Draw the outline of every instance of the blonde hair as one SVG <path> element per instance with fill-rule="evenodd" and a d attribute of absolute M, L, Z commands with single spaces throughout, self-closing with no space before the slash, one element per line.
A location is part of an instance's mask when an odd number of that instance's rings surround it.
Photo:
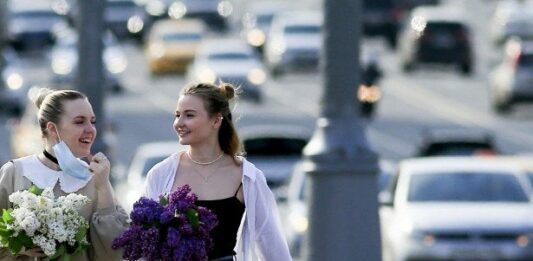
<path fill-rule="evenodd" d="M 224 152 L 225 153 L 232 156 L 239 156 L 244 154 L 242 146 L 236 130 L 233 123 L 230 107 L 230 101 L 236 97 L 238 93 L 238 89 L 229 83 L 222 83 L 217 86 L 217 85 L 206 83 L 196 83 L 185 86 L 181 93 L 182 96 L 191 95 L 198 97 L 204 101 L 204 106 L 210 118 L 219 113 L 222 115 L 222 123 L 219 132 L 218 139 L 219 145 Z"/>
<path fill-rule="evenodd" d="M 42 136 L 46 138 L 48 134 L 46 125 L 48 122 L 52 122 L 56 124 L 59 124 L 60 119 L 64 112 L 63 102 L 66 101 L 81 99 L 87 99 L 86 95 L 80 92 L 73 90 L 54 90 L 43 87 L 31 91 L 30 94 L 30 98 L 38 110 L 37 116 Z"/>

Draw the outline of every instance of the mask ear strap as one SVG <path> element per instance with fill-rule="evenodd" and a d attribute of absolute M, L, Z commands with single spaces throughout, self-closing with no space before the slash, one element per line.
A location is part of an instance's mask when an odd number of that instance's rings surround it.
<path fill-rule="evenodd" d="M 58 127 L 55 123 L 51 123 L 55 126 L 56 130 L 56 131 L 58 138 L 58 142 L 56 143 L 60 143 L 62 140 L 59 133 Z"/>

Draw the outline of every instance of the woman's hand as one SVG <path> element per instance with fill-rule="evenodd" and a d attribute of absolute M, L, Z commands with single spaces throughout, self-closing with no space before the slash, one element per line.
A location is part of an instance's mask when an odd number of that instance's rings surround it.
<path fill-rule="evenodd" d="M 110 167 L 110 163 L 106 156 L 103 153 L 99 152 L 94 155 L 95 156 L 90 157 L 89 171 L 93 173 L 93 177 L 95 186 L 97 190 L 107 186 L 107 183 L 109 183 Z"/>
<path fill-rule="evenodd" d="M 36 247 L 34 248 L 28 249 L 24 251 L 19 253 L 19 255 L 33 257 L 46 257 L 46 256 L 43 251 L 40 247 Z"/>

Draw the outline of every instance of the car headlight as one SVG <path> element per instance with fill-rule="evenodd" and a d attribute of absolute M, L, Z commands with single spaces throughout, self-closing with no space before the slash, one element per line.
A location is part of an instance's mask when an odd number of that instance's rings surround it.
<path fill-rule="evenodd" d="M 216 81 L 216 75 L 214 71 L 210 69 L 206 68 L 201 70 L 198 75 L 198 80 L 199 78 L 200 82 L 213 83 Z"/>
<path fill-rule="evenodd" d="M 289 222 L 291 226 L 296 232 L 301 233 L 307 231 L 309 223 L 307 217 L 301 214 L 295 213 L 294 212 L 289 215 Z"/>
<path fill-rule="evenodd" d="M 162 58 L 165 54 L 165 48 L 163 44 L 159 43 L 154 43 L 149 45 L 148 50 L 149 55 L 154 57 L 154 58 L 158 59 Z"/>
<path fill-rule="evenodd" d="M 222 1 L 218 4 L 217 9 L 218 13 L 223 17 L 230 17 L 233 12 L 233 5 L 228 1 Z"/>
<path fill-rule="evenodd" d="M 67 75 L 71 73 L 73 69 L 74 66 L 73 65 L 68 59 L 62 58 L 55 58 L 57 59 L 53 59 L 52 62 L 51 66 L 54 73 L 60 75 Z"/>
<path fill-rule="evenodd" d="M 156 0 L 151 0 L 153 1 L 149 1 L 146 5 L 146 12 L 151 15 L 154 16 L 160 16 L 164 14 L 165 10 L 165 5 L 162 1 Z"/>
<path fill-rule="evenodd" d="M 142 19 L 137 15 L 133 15 L 135 16 L 130 17 L 127 22 L 127 28 L 130 33 L 138 33 L 142 31 L 144 26 L 144 23 Z"/>
<path fill-rule="evenodd" d="M 257 47 L 261 46 L 265 43 L 266 37 L 263 31 L 262 31 L 258 29 L 252 29 L 254 30 L 250 30 L 247 34 L 247 40 L 250 45 Z"/>
<path fill-rule="evenodd" d="M 24 80 L 22 76 L 20 74 L 16 73 L 11 73 L 7 78 L 6 83 L 7 81 L 7 87 L 13 90 L 15 90 L 19 89 L 23 86 Z"/>
<path fill-rule="evenodd" d="M 262 69 L 256 68 L 251 70 L 250 70 L 248 74 L 247 75 L 248 80 L 252 83 L 256 85 L 260 85 L 264 83 L 266 80 L 266 74 Z"/>
<path fill-rule="evenodd" d="M 281 56 L 286 50 L 286 46 L 284 42 L 282 41 L 276 41 L 275 43 L 274 41 L 272 48 L 273 54 L 277 56 Z"/>
<path fill-rule="evenodd" d="M 127 59 L 121 56 L 117 56 L 109 59 L 106 62 L 107 69 L 113 74 L 116 74 L 121 73 L 126 70 L 127 64 Z"/>
<path fill-rule="evenodd" d="M 187 8 L 184 3 L 180 2 L 175 2 L 171 4 L 168 10 L 168 16 L 174 19 L 180 19 L 185 16 L 185 15 L 187 12 Z"/>

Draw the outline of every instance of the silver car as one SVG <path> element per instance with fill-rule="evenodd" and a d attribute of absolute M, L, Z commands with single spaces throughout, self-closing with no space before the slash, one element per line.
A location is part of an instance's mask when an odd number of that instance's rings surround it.
<path fill-rule="evenodd" d="M 518 37 L 526 39 L 533 37 L 533 1 L 499 1 L 497 4 L 489 25 L 489 31 L 494 43 L 499 45 L 504 44 L 507 39 L 511 37 Z"/>
<path fill-rule="evenodd" d="M 302 12 L 287 12 L 276 15 L 272 23 L 271 29 L 268 40 L 265 45 L 265 54 L 266 62 L 271 71 L 274 76 L 279 76 L 290 71 L 317 71 L 322 47 L 322 26 L 323 20 L 321 14 L 316 12 L 300 11 Z"/>
<path fill-rule="evenodd" d="M 380 210 L 384 261 L 435 260 L 533 260 L 533 206 L 530 198 L 531 188 L 526 176 L 516 166 L 489 158 L 463 157 L 438 157 L 411 159 L 400 162 L 398 174 L 392 184 L 390 191 L 381 193 L 380 200 L 383 205 Z"/>
<path fill-rule="evenodd" d="M 504 57 L 502 61 L 489 75 L 489 82 L 491 90 L 492 105 L 495 111 L 499 113 L 504 113 L 509 112 L 513 104 L 523 102 L 529 102 L 533 101 L 533 40 L 528 41 L 514 38 L 508 40 L 505 47 Z"/>
<path fill-rule="evenodd" d="M 198 48 L 195 59 L 188 69 L 187 76 L 188 82 L 202 82 L 215 83 L 221 81 L 237 85 L 242 92 L 243 98 L 248 98 L 258 103 L 262 101 L 262 89 L 267 78 L 265 69 L 255 50 L 238 37 L 233 39 L 205 39 Z"/>

